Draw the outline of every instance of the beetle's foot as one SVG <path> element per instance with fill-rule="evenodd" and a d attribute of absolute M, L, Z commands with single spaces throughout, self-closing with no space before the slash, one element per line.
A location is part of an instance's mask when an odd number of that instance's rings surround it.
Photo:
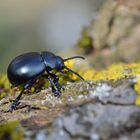
<path fill-rule="evenodd" d="M 64 87 L 62 86 L 57 82 L 56 84 L 55 82 L 55 85 L 58 91 L 61 92 L 61 90 L 64 90 Z"/>
<path fill-rule="evenodd" d="M 58 90 L 62 89 L 61 88 L 60 84 L 57 82 L 56 81 L 55 85 Z"/>
<path fill-rule="evenodd" d="M 61 88 L 64 92 L 65 89 L 63 85 Z"/>
<path fill-rule="evenodd" d="M 21 103 L 17 100 L 13 100 L 13 101 L 10 108 L 10 112 L 12 112 L 12 111 L 17 109 L 17 106 Z"/>
<path fill-rule="evenodd" d="M 54 94 L 55 97 L 60 97 L 61 95 L 61 93 L 57 91 L 55 91 Z"/>

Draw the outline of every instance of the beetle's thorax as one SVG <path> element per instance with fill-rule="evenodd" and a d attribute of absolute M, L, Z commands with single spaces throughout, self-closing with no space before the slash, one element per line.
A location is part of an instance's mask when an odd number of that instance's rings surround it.
<path fill-rule="evenodd" d="M 62 68 L 64 64 L 63 59 L 61 57 L 57 56 L 52 53 L 45 51 L 46 52 L 42 52 L 41 55 L 44 65 L 45 63 L 46 71 L 56 70 L 58 70 L 62 69 Z"/>

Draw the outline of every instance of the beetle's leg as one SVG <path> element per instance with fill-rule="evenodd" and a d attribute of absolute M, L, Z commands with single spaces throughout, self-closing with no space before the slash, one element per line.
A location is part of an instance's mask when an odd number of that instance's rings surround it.
<path fill-rule="evenodd" d="M 23 89 L 20 93 L 16 98 L 14 101 L 13 99 L 13 101 L 10 108 L 10 112 L 13 112 L 11 111 L 16 110 L 17 106 L 21 103 L 19 101 L 24 91 L 30 87 L 31 87 L 32 83 L 33 85 L 33 80 L 28 81 L 24 86 Z"/>
<path fill-rule="evenodd" d="M 20 94 L 19 94 L 15 100 L 13 100 L 10 108 L 10 112 L 13 112 L 11 111 L 16 110 L 17 106 L 21 103 L 19 101 L 25 89 L 23 89 Z"/>
<path fill-rule="evenodd" d="M 57 90 L 61 92 L 61 88 L 62 89 L 64 90 L 64 89 L 60 84 L 58 81 L 59 81 L 59 77 L 57 75 L 53 74 L 50 75 L 53 77 L 53 81 L 55 85 L 55 86 L 57 89 Z"/>
<path fill-rule="evenodd" d="M 55 97 L 57 97 L 61 96 L 60 90 L 59 92 L 54 82 L 54 76 L 53 78 L 51 73 L 50 75 L 47 76 L 49 77 L 47 77 L 50 82 L 52 90 L 52 92 L 53 92 Z"/>
<path fill-rule="evenodd" d="M 61 87 L 62 88 L 59 82 L 57 81 L 59 81 L 59 77 L 57 75 L 53 74 L 52 75 L 54 84 L 58 91 L 61 91 Z"/>
<path fill-rule="evenodd" d="M 64 87 L 60 85 L 59 81 L 58 83 L 59 79 L 58 77 L 55 79 L 54 80 L 55 85 L 59 92 L 60 91 L 61 93 L 61 89 L 64 90 Z"/>
<path fill-rule="evenodd" d="M 47 78 L 49 80 L 52 90 L 52 92 L 56 91 L 55 86 L 53 82 L 53 80 L 50 74 L 51 73 L 43 75 L 43 77 Z"/>

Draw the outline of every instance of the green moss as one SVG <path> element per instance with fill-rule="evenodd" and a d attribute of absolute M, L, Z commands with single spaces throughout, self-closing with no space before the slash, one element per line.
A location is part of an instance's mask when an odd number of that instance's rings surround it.
<path fill-rule="evenodd" d="M 21 129 L 21 127 L 18 122 L 9 122 L 6 124 L 0 125 L 0 140 L 23 140 L 23 129 Z"/>

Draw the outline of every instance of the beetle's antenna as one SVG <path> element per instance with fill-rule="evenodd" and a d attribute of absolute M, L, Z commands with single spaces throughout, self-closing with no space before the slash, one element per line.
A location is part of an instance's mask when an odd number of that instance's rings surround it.
<path fill-rule="evenodd" d="M 83 77 L 76 72 L 65 66 L 66 69 L 71 72 L 78 76 L 80 79 L 85 80 Z"/>
<path fill-rule="evenodd" d="M 84 59 L 86 59 L 82 56 L 73 56 L 75 57 L 72 57 L 68 58 L 64 59 L 63 58 L 64 62 L 68 60 L 77 58 Z"/>

